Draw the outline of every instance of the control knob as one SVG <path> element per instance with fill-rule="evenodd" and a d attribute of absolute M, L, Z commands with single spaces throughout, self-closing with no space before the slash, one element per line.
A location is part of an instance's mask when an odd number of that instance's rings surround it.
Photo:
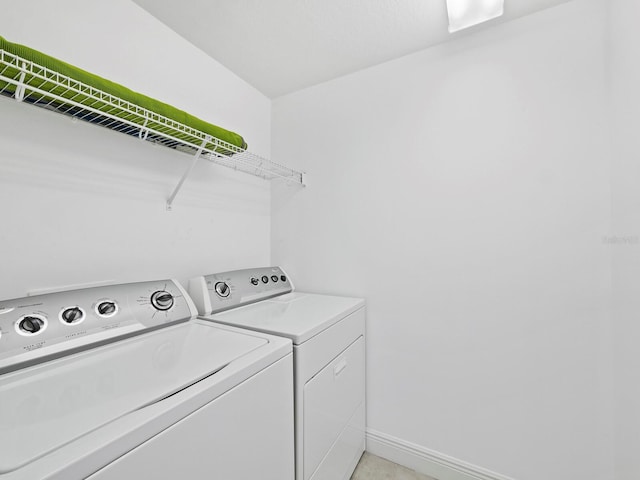
<path fill-rule="evenodd" d="M 18 328 L 23 332 L 27 334 L 35 334 L 42 330 L 44 326 L 44 322 L 41 318 L 33 316 L 26 316 L 18 323 Z"/>
<path fill-rule="evenodd" d="M 71 324 L 78 323 L 83 320 L 84 316 L 82 309 L 76 306 L 77 307 L 70 307 L 63 310 L 61 314 L 61 318 L 64 323 Z"/>
<path fill-rule="evenodd" d="M 153 293 L 151 297 L 151 302 L 154 308 L 161 311 L 165 311 L 170 309 L 174 304 L 174 299 L 173 295 L 169 292 L 162 290 Z"/>
<path fill-rule="evenodd" d="M 99 315 L 103 317 L 108 317 L 112 316 L 116 313 L 117 309 L 117 304 L 113 301 L 102 301 L 97 305 L 96 310 Z"/>
<path fill-rule="evenodd" d="M 251 277 L 250 281 L 252 285 L 256 286 L 257 284 L 258 286 L 259 280 L 259 279 L 255 277 Z"/>
<path fill-rule="evenodd" d="M 214 287 L 215 290 L 217 294 L 221 297 L 228 297 L 230 293 L 230 289 L 228 284 L 225 282 L 217 282 Z"/>

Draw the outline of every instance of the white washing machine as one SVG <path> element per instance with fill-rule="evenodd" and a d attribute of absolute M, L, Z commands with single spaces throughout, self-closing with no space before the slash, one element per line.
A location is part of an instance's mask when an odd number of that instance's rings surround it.
<path fill-rule="evenodd" d="M 196 308 L 178 283 L 169 280 L 100 287 L 0 301 L 0 480 L 86 479 L 96 480 L 153 479 L 276 479 L 294 479 L 294 428 L 292 384 L 292 342 L 279 337 L 222 326 L 195 319 Z"/>
<path fill-rule="evenodd" d="M 296 480 L 348 480 L 365 448 L 365 305 L 362 299 L 294 292 L 293 284 L 280 267 L 269 267 L 212 274 L 192 279 L 189 285 L 189 291 L 197 306 L 202 319 L 240 328 L 281 336 L 292 340 L 294 352 L 295 424 L 296 433 Z"/>

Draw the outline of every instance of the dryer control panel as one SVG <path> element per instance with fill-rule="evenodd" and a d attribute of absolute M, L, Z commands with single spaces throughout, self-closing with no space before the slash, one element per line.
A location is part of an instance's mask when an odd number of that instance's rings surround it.
<path fill-rule="evenodd" d="M 207 315 L 291 292 L 293 288 L 291 281 L 283 270 L 278 266 L 230 271 L 212 274 L 191 279 L 189 283 L 189 294 L 194 301 L 200 315 Z"/>
<path fill-rule="evenodd" d="M 140 333 L 191 319 L 196 313 L 192 303 L 180 285 L 171 279 L 82 289 L 0 301 L 0 373 L 30 365 L 97 346 Z"/>

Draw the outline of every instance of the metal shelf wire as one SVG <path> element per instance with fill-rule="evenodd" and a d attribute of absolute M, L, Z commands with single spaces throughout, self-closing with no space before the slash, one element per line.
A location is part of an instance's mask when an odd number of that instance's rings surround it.
<path fill-rule="evenodd" d="M 199 157 L 215 163 L 266 179 L 279 178 L 298 185 L 304 185 L 304 174 L 254 154 L 242 148 L 211 136 L 201 131 L 95 88 L 4 50 L 0 49 L 0 95 L 14 98 L 19 101 L 31 104 L 132 136 L 136 136 L 143 140 L 194 156 L 194 161 L 181 180 L 168 201 L 169 210 L 175 196 Z"/>

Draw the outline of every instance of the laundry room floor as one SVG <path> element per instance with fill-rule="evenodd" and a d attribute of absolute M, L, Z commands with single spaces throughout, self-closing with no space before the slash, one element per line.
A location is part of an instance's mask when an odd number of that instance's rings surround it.
<path fill-rule="evenodd" d="M 371 454 L 365 452 L 352 475 L 351 480 L 437 480 L 432 477 L 421 474 L 407 468 Z"/>

